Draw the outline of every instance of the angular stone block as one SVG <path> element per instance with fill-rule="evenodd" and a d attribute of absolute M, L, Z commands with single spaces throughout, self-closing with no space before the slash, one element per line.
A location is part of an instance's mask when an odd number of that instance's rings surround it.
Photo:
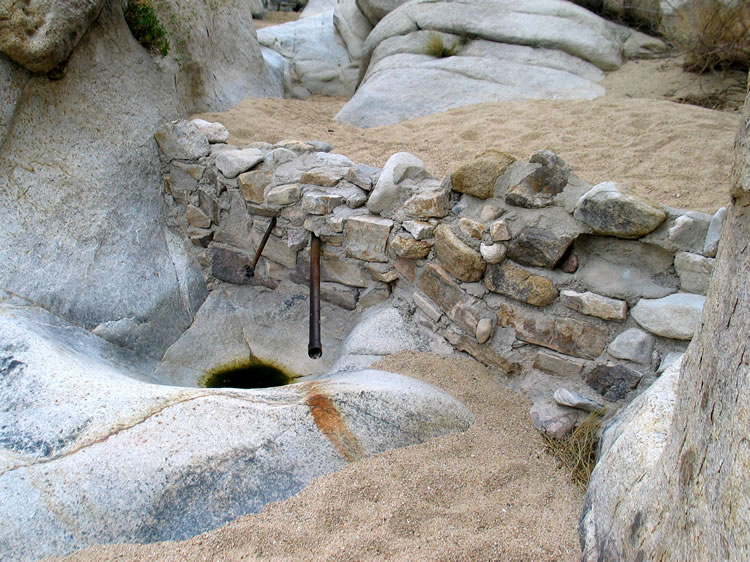
<path fill-rule="evenodd" d="M 448 225 L 440 224 L 435 228 L 435 251 L 438 259 L 441 263 L 453 276 L 462 281 L 471 282 L 480 280 L 484 273 L 486 265 L 482 259 L 480 254 L 465 244 L 456 236 Z"/>
<path fill-rule="evenodd" d="M 627 360 L 646 365 L 650 364 L 655 338 L 651 335 L 637 328 L 631 328 L 618 335 L 608 346 L 608 353 L 612 356 L 621 359 Z"/>
<path fill-rule="evenodd" d="M 238 182 L 238 186 L 245 200 L 253 203 L 260 204 L 264 204 L 264 193 L 266 188 L 270 183 L 272 175 L 270 171 L 264 170 L 254 170 L 240 174 L 237 178 Z"/>
<path fill-rule="evenodd" d="M 224 150 L 219 153 L 216 157 L 216 167 L 224 176 L 231 179 L 236 177 L 241 173 L 250 169 L 263 160 L 264 155 L 261 150 L 253 148 L 245 148 L 247 149 Z"/>
<path fill-rule="evenodd" d="M 575 377 L 581 374 L 586 364 L 584 361 L 572 357 L 560 355 L 542 350 L 535 355 L 533 367 L 548 373 L 564 377 Z"/>
<path fill-rule="evenodd" d="M 426 241 L 416 240 L 410 236 L 398 235 L 392 240 L 391 247 L 397 256 L 409 259 L 418 259 L 425 258 L 429 253 L 432 247 L 431 243 Z"/>
<path fill-rule="evenodd" d="M 527 310 L 517 307 L 501 304 L 497 310 L 499 326 L 512 327 L 515 331 L 518 339 L 572 356 L 591 359 L 597 358 L 604 350 L 609 340 L 609 333 L 607 329 L 592 322 L 558 316 L 547 313 Z"/>
<path fill-rule="evenodd" d="M 496 150 L 489 150 L 484 152 L 471 161 L 459 167 L 451 176 L 451 180 L 454 191 L 471 195 L 483 199 L 491 198 L 494 194 L 494 189 L 497 178 L 504 174 L 508 167 L 515 161 L 514 157 Z"/>
<path fill-rule="evenodd" d="M 369 262 L 387 262 L 389 258 L 387 254 L 389 234 L 394 224 L 391 220 L 372 215 L 363 215 L 349 218 L 345 226 L 346 244 L 346 252 L 347 256 Z"/>
<path fill-rule="evenodd" d="M 509 244 L 507 254 L 509 258 L 521 264 L 536 267 L 551 269 L 558 263 L 572 242 L 572 238 L 567 236 L 558 236 L 548 229 L 533 227 L 524 227 Z"/>
<path fill-rule="evenodd" d="M 563 290 L 560 294 L 561 302 L 567 307 L 580 313 L 601 318 L 605 320 L 613 320 L 624 321 L 627 317 L 628 306 L 626 301 L 604 297 L 595 293 L 589 292 L 580 293 L 570 290 Z"/>
<path fill-rule="evenodd" d="M 510 261 L 506 260 L 502 264 L 488 266 L 484 281 L 489 290 L 535 306 L 546 306 L 550 304 L 557 298 L 558 292 L 553 282 L 545 277 L 532 273 Z"/>
<path fill-rule="evenodd" d="M 307 212 L 314 215 L 326 215 L 332 213 L 333 210 L 344 203 L 344 197 L 339 194 L 330 193 L 321 191 L 314 190 L 304 193 L 302 200 L 302 209 Z"/>
<path fill-rule="evenodd" d="M 429 263 L 425 268 L 419 279 L 418 284 L 423 293 L 439 306 L 442 311 L 455 323 L 473 337 L 476 332 L 476 328 L 485 307 L 481 301 L 465 293 L 461 288 L 441 266 L 435 263 Z"/>
<path fill-rule="evenodd" d="M 698 254 L 683 252 L 678 252 L 675 256 L 674 266 L 680 281 L 680 286 L 683 291 L 697 294 L 706 295 L 711 279 L 713 272 L 715 259 L 704 257 Z"/>
<path fill-rule="evenodd" d="M 275 186 L 268 190 L 265 196 L 265 205 L 271 205 L 284 206 L 293 204 L 299 201 L 302 196 L 302 185 L 298 183 L 293 183 L 291 184 L 284 184 Z"/>

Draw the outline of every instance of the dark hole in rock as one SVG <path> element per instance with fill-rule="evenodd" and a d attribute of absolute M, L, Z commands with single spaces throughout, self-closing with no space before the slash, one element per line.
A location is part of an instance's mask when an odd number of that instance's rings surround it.
<path fill-rule="evenodd" d="M 199 382 L 199 386 L 210 388 L 240 388 L 244 389 L 273 387 L 286 385 L 294 382 L 296 376 L 289 373 L 273 365 L 257 359 L 252 359 L 246 362 L 223 367 L 205 375 Z"/>

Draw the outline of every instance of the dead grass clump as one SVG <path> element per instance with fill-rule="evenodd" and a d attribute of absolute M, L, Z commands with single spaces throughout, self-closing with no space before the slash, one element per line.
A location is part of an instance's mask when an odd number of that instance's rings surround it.
<path fill-rule="evenodd" d="M 556 457 L 570 473 L 572 481 L 584 491 L 587 487 L 596 462 L 596 452 L 598 444 L 598 434 L 604 414 L 604 411 L 597 411 L 589 414 L 575 429 L 570 435 L 561 439 L 542 434 L 545 441 L 546 450 Z"/>
<path fill-rule="evenodd" d="M 685 70 L 703 72 L 733 68 L 747 70 L 750 66 L 750 4 L 745 0 L 690 0 L 678 9 L 667 35 L 686 53 Z"/>
<path fill-rule="evenodd" d="M 424 49 L 425 54 L 438 58 L 443 58 L 450 57 L 455 55 L 460 43 L 460 40 L 455 40 L 452 44 L 448 45 L 445 41 L 442 35 L 436 32 L 431 32 L 428 36 Z"/>

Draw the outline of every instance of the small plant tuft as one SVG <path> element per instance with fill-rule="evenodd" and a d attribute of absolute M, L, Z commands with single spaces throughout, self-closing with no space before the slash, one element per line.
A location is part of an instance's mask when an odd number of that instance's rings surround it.
<path fill-rule="evenodd" d="M 150 0 L 127 0 L 124 13 L 127 24 L 132 34 L 141 45 L 151 53 L 166 56 L 170 48 L 169 36 L 167 31 L 159 21 Z"/>
<path fill-rule="evenodd" d="M 461 39 L 455 40 L 449 47 L 445 42 L 442 35 L 436 32 L 431 32 L 428 36 L 425 46 L 425 54 L 438 58 L 444 58 L 454 56 L 461 42 Z"/>
<path fill-rule="evenodd" d="M 559 439 L 543 434 L 546 450 L 558 459 L 570 474 L 573 482 L 585 491 L 596 462 L 596 452 L 598 444 L 598 434 L 604 414 L 603 409 L 589 414 L 575 429 L 569 436 Z"/>
<path fill-rule="evenodd" d="M 745 0 L 690 0 L 677 10 L 676 17 L 667 34 L 686 54 L 685 69 L 691 71 L 700 73 L 731 68 L 746 70 L 750 67 L 750 4 Z"/>

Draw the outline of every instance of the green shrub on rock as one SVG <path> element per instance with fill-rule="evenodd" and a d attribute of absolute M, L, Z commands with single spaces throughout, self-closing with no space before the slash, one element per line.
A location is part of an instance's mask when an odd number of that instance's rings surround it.
<path fill-rule="evenodd" d="M 125 6 L 124 13 L 126 21 L 131 32 L 138 42 L 151 53 L 158 54 L 165 56 L 168 54 L 170 47 L 169 37 L 168 33 L 164 27 L 159 21 L 150 0 L 128 0 Z"/>

